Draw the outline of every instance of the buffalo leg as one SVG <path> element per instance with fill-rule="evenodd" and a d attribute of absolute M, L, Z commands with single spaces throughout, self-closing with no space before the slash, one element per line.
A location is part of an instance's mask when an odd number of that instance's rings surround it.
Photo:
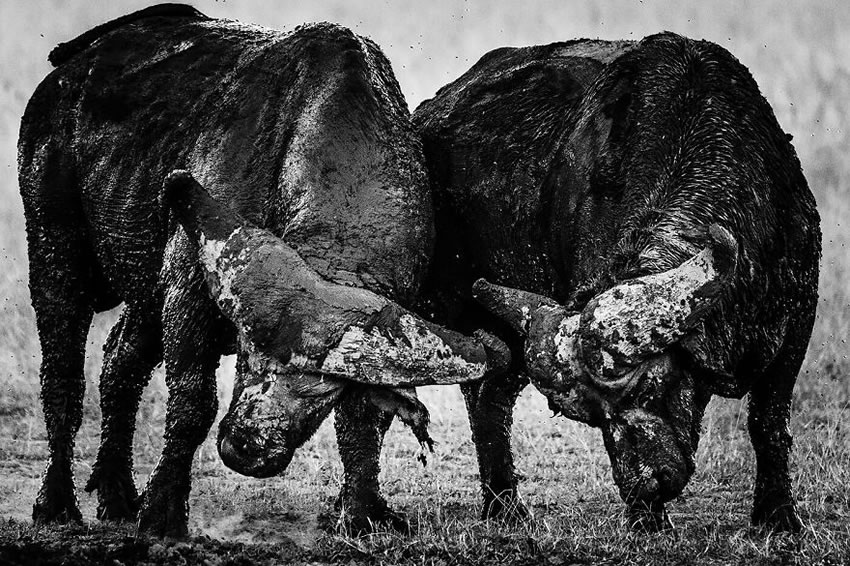
<path fill-rule="evenodd" d="M 100 382 L 102 419 L 101 432 L 101 441 L 96 461 L 85 490 L 89 492 L 97 490 L 98 495 L 97 517 L 102 520 L 135 520 L 138 496 L 133 478 L 133 440 L 136 416 L 142 392 L 150 378 L 151 373 L 162 357 L 161 335 L 158 308 L 154 306 L 128 305 L 111 331 L 104 348 L 104 359 Z"/>
<path fill-rule="evenodd" d="M 164 266 L 163 349 L 168 395 L 163 452 L 142 494 L 139 512 L 139 530 L 162 536 L 185 536 L 188 532 L 188 499 L 191 486 L 191 468 L 194 455 L 199 445 L 204 441 L 216 415 L 217 405 L 215 373 L 223 346 L 223 339 L 229 337 L 229 329 L 208 294 L 188 239 L 181 233 L 174 237 L 167 248 Z"/>
<path fill-rule="evenodd" d="M 79 202 L 73 195 L 75 189 L 70 179 L 71 163 L 64 162 L 62 148 L 49 143 L 21 144 L 20 184 L 28 230 L 28 250 L 30 266 L 30 289 L 42 353 L 40 372 L 41 398 L 45 420 L 49 454 L 47 467 L 33 509 L 33 520 L 38 521 L 80 521 L 81 517 L 75 493 L 72 465 L 75 436 L 81 424 L 83 398 L 85 387 L 84 373 L 85 343 L 93 314 L 92 299 L 88 289 L 89 258 L 85 236 L 80 230 L 83 223 Z"/>
<path fill-rule="evenodd" d="M 518 476 L 515 471 L 511 443 L 511 430 L 513 419 L 513 410 L 517 397 L 527 383 L 527 379 L 515 374 L 504 374 L 476 383 L 460 385 L 465 398 L 473 440 L 477 453 L 484 504 L 481 518 L 525 518 L 528 513 L 518 494 Z"/>
<path fill-rule="evenodd" d="M 752 517 L 753 524 L 765 525 L 776 530 L 798 532 L 803 526 L 797 514 L 789 472 L 789 459 L 792 443 L 789 426 L 793 387 L 805 353 L 805 346 L 782 352 L 752 388 L 749 405 L 748 428 L 755 453 L 757 466 Z"/>
<path fill-rule="evenodd" d="M 394 416 L 376 407 L 357 388 L 353 388 L 335 409 L 335 426 L 339 450 L 344 469 L 344 479 L 336 506 L 351 530 L 355 532 L 364 532 L 381 525 L 405 532 L 410 529 L 405 519 L 391 510 L 381 494 L 378 482 L 380 453 L 384 436 Z"/>
<path fill-rule="evenodd" d="M 33 519 L 37 522 L 58 522 L 81 521 L 81 516 L 76 497 L 72 470 L 74 439 L 82 420 L 82 407 L 85 388 L 84 372 L 85 344 L 93 312 L 83 292 L 78 288 L 76 275 L 66 268 L 35 266 L 31 271 L 31 291 L 42 352 L 40 375 L 41 397 L 45 420 L 49 451 L 48 462 L 33 510 Z M 59 256 L 62 252 L 58 244 L 55 250 Z M 39 261 L 30 253 L 31 262 Z"/>

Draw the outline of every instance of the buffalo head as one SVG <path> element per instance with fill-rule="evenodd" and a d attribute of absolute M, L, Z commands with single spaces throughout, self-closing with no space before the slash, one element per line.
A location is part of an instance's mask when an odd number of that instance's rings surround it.
<path fill-rule="evenodd" d="M 697 387 L 683 359 L 683 339 L 698 331 L 705 316 L 724 295 L 737 264 L 737 243 L 727 230 L 712 224 L 708 230 L 710 245 L 674 269 L 621 282 L 591 299 L 580 311 L 569 311 L 550 299 L 527 292 L 493 285 L 479 279 L 472 289 L 478 301 L 526 337 L 525 364 L 535 385 L 549 400 L 551 407 L 565 416 L 601 428 L 612 466 L 614 479 L 637 527 L 660 528 L 668 522 L 662 505 L 680 494 L 693 472 L 700 421 L 709 396 Z"/>
<path fill-rule="evenodd" d="M 473 339 L 424 321 L 388 299 L 365 289 L 337 284 L 322 278 L 284 241 L 265 229 L 254 227 L 212 197 L 185 171 L 174 171 L 165 182 L 164 198 L 190 239 L 197 244 L 199 264 L 210 293 L 223 314 L 233 323 L 237 333 L 237 372 L 230 409 L 219 425 L 218 448 L 224 462 L 231 468 L 246 475 L 265 477 L 279 473 L 288 465 L 295 449 L 311 436 L 349 386 L 366 387 L 374 404 L 400 417 L 429 448 L 428 412 L 416 396 L 413 386 L 458 383 L 481 378 L 487 370 L 507 367 L 511 358 L 506 346 L 493 336 L 482 333 Z"/>

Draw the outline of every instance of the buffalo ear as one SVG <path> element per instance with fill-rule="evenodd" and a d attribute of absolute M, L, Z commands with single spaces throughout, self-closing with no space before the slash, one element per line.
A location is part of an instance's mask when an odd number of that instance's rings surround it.
<path fill-rule="evenodd" d="M 224 241 L 238 228 L 247 225 L 245 221 L 236 213 L 213 197 L 197 182 L 188 170 L 174 170 L 165 179 L 163 189 L 163 203 L 174 212 L 179 222 L 194 241 L 202 243 L 202 239 Z"/>
<path fill-rule="evenodd" d="M 433 441 L 428 432 L 428 427 L 430 420 L 430 416 L 426 407 L 418 398 L 415 388 L 411 387 L 388 388 L 382 387 L 368 387 L 368 398 L 371 404 L 385 412 L 398 416 L 403 423 L 409 427 L 423 447 L 433 453 Z M 425 464 L 425 457 L 422 453 L 418 458 Z"/>

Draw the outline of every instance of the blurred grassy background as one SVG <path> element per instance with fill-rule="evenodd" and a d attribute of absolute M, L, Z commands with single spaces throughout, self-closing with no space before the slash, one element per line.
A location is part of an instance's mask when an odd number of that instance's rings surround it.
<path fill-rule="evenodd" d="M 231 18 L 285 30 L 307 21 L 336 21 L 374 39 L 389 56 L 411 109 L 496 46 L 544 43 L 578 37 L 636 38 L 665 29 L 714 41 L 733 52 L 752 72 L 786 132 L 791 133 L 821 214 L 824 241 L 818 316 L 808 355 L 796 389 L 793 429 L 796 438 L 795 481 L 809 528 L 805 540 L 792 548 L 808 562 L 850 556 L 850 451 L 846 427 L 850 389 L 847 337 L 850 333 L 850 130 L 850 4 L 839 0 L 790 3 L 769 0 L 704 2 L 634 0 L 510 2 L 352 2 L 195 1 L 191 3 L 210 16 Z M 745 431 L 746 409 L 743 401 L 714 400 L 706 418 L 696 476 L 673 512 L 684 536 L 641 541 L 623 533 L 619 504 L 598 433 L 580 425 L 548 418 L 542 398 L 530 389 L 522 395 L 515 424 L 517 461 L 528 477 L 523 491 L 538 513 L 536 525 L 507 532 L 581 556 L 610 557 L 659 556 L 675 560 L 692 545 L 702 545 L 711 560 L 766 560 L 784 556 L 787 548 L 769 537 L 753 539 L 747 529 L 753 459 Z M 19 121 L 29 95 L 50 69 L 46 57 L 51 48 L 99 23 L 154 3 L 149 0 L 111 1 L 28 0 L 0 2 L 0 344 L 0 516 L 27 519 L 45 454 L 37 378 L 40 355 L 28 293 L 24 226 L 16 176 L 16 144 Z M 193 495 L 192 528 L 209 534 L 263 540 L 287 533 L 306 543 L 314 542 L 317 500 L 336 493 L 340 471 L 332 429 L 327 423 L 294 461 L 286 477 L 263 481 L 242 479 L 221 466 L 211 441 L 200 452 Z M 415 441 L 399 428 L 390 433 L 384 453 L 384 486 L 392 500 L 410 513 L 423 515 L 423 528 L 413 548 L 472 548 L 486 527 L 476 523 L 478 499 L 476 467 L 462 400 L 456 387 L 423 392 L 434 418 L 439 452 L 425 470 L 414 463 Z M 78 484 L 85 480 L 97 446 L 99 417 L 97 381 L 102 343 L 115 312 L 97 316 L 90 337 L 84 423 L 79 442 Z M 160 450 L 165 391 L 160 371 L 145 394 L 137 438 L 139 482 L 148 474 Z M 347 546 L 395 556 L 398 540 L 345 541 Z M 230 361 L 220 373 L 222 407 L 229 401 Z M 94 498 L 82 495 L 84 515 L 93 518 Z"/>

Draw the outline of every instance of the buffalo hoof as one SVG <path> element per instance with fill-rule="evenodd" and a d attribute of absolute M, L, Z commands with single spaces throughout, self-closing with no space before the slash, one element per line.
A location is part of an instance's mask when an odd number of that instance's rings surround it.
<path fill-rule="evenodd" d="M 353 535 L 359 535 L 372 532 L 393 531 L 406 535 L 411 534 L 412 528 L 410 523 L 406 516 L 388 508 L 379 513 L 362 514 L 341 516 L 341 520 L 345 523 L 343 529 Z"/>
<path fill-rule="evenodd" d="M 516 491 L 506 491 L 498 495 L 494 495 L 485 498 L 485 502 L 482 511 L 481 518 L 483 521 L 492 520 L 510 524 L 518 524 L 527 521 L 531 518 L 530 512 L 521 499 Z"/>
<path fill-rule="evenodd" d="M 413 529 L 407 518 L 402 514 L 392 510 L 383 498 L 378 497 L 366 503 L 358 501 L 342 501 L 338 500 L 334 506 L 337 516 L 336 524 L 331 529 L 354 536 L 368 533 L 386 531 L 394 531 L 406 535 L 411 533 Z"/>
<path fill-rule="evenodd" d="M 752 524 L 756 526 L 762 526 L 775 532 L 780 532 L 799 533 L 803 528 L 803 524 L 798 515 L 794 503 L 785 503 L 783 504 L 764 505 L 754 508 L 752 515 Z"/>
<path fill-rule="evenodd" d="M 188 536 L 188 504 L 187 497 L 183 497 L 168 491 L 158 490 L 154 493 L 150 489 L 146 489 L 141 498 L 138 515 L 138 531 L 157 537 L 184 538 Z"/>
<path fill-rule="evenodd" d="M 32 518 L 35 523 L 82 523 L 82 515 L 79 509 L 73 486 L 57 486 L 46 482 L 40 490 L 33 508 Z"/>
<path fill-rule="evenodd" d="M 628 513 L 628 520 L 630 528 L 636 532 L 649 534 L 673 530 L 674 526 L 667 513 L 663 503 L 657 501 L 649 503 L 639 503 L 631 506 Z"/>
<path fill-rule="evenodd" d="M 129 472 L 117 473 L 109 473 L 99 469 L 95 469 L 85 487 L 85 492 L 97 491 L 98 502 L 97 511 L 97 518 L 102 521 L 135 521 L 138 513 L 138 494 L 132 476 Z"/>

